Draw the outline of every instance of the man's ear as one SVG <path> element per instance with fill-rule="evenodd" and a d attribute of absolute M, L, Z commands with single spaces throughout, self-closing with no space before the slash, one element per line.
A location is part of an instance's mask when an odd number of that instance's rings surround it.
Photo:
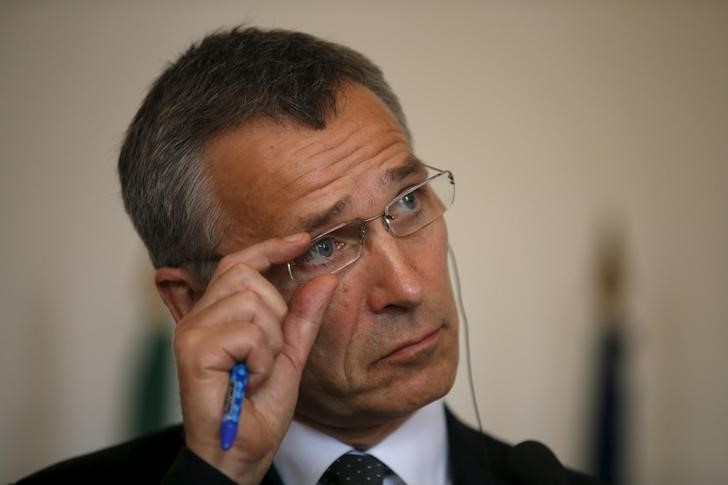
<path fill-rule="evenodd" d="M 176 322 L 178 322 L 191 311 L 193 307 L 202 296 L 205 289 L 199 281 L 192 273 L 185 269 L 177 267 L 163 267 L 156 270 L 154 279 L 157 291 L 163 301 L 171 313 Z"/>

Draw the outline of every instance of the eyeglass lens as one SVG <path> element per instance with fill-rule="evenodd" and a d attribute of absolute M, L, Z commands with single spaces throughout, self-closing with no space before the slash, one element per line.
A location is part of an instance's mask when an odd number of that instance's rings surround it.
<path fill-rule="evenodd" d="M 388 205 L 382 215 L 389 232 L 399 237 L 405 237 L 425 227 L 443 214 L 452 203 L 454 198 L 454 179 L 451 173 L 446 171 L 432 177 L 422 184 L 407 190 Z M 366 222 L 356 220 L 314 238 L 308 252 L 288 264 L 290 275 L 295 282 L 302 283 L 323 274 L 335 273 L 350 265 L 360 257 L 366 235 Z"/>

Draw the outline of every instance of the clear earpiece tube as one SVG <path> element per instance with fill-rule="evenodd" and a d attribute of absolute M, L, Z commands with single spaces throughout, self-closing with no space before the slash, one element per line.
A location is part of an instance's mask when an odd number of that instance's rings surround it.
<path fill-rule="evenodd" d="M 456 299 L 463 322 L 467 371 L 469 385 L 472 402 L 475 411 L 478 428 L 482 438 L 484 460 L 488 461 L 487 454 L 486 441 L 483 429 L 479 408 L 475 391 L 472 369 L 468 320 L 462 298 L 461 283 L 456 258 L 452 246 L 448 244 L 448 254 L 451 268 L 453 272 L 454 281 L 455 285 Z"/>

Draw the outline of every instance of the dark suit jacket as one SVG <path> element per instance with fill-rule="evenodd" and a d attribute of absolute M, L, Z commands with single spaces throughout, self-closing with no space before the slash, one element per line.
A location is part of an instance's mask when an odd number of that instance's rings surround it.
<path fill-rule="evenodd" d="M 120 483 L 136 485 L 149 484 L 190 485 L 194 484 L 217 485 L 229 485 L 233 483 L 225 476 L 188 450 L 184 445 L 183 429 L 179 424 L 122 444 L 65 461 L 47 468 L 19 481 L 17 485 L 56 483 L 71 484 L 88 482 L 109 484 Z M 508 463 L 512 446 L 487 435 L 481 434 L 462 423 L 448 409 L 446 416 L 449 445 L 449 461 L 454 485 L 491 485 L 520 484 Z M 598 484 L 596 480 L 575 472 L 567 471 L 568 483 L 577 485 Z M 275 469 L 271 468 L 262 481 L 263 485 L 284 485 Z"/>

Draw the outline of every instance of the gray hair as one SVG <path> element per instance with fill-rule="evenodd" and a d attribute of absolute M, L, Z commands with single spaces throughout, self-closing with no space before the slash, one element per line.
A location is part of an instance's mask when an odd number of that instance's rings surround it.
<path fill-rule="evenodd" d="M 385 103 L 398 121 L 409 141 L 410 135 L 404 114 L 396 96 L 384 79 L 381 70 L 364 56 L 349 48 L 298 32 L 237 27 L 231 30 L 215 32 L 191 47 L 163 72 L 152 86 L 127 131 L 119 156 L 118 169 L 125 208 L 144 243 L 155 267 L 187 265 L 204 282 L 208 281 L 218 245 L 223 236 L 224 213 L 214 195 L 212 183 L 204 168 L 204 150 L 211 137 L 260 117 L 287 118 L 314 129 L 325 129 L 327 116 L 336 113 L 336 96 L 345 83 L 358 83 L 368 88 Z"/>

